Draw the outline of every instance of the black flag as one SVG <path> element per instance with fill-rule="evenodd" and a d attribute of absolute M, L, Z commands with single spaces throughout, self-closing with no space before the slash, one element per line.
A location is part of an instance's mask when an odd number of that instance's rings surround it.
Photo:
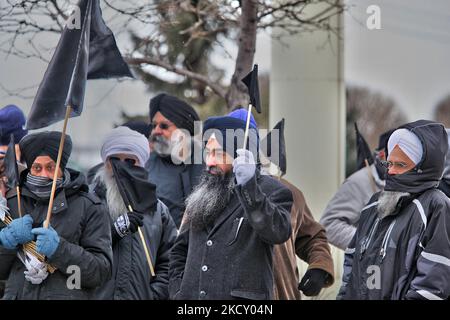
<path fill-rule="evenodd" d="M 361 134 L 357 126 L 356 122 L 354 123 L 356 135 L 357 160 L 357 170 L 358 170 L 366 166 L 365 161 L 366 159 L 369 165 L 370 165 L 374 163 L 374 161 L 372 153 L 368 144 L 364 138 Z"/>
<path fill-rule="evenodd" d="M 123 59 L 117 47 L 113 34 L 103 20 L 98 0 L 81 0 L 78 4 L 79 11 L 75 10 L 74 18 L 76 23 L 72 25 L 67 25 L 63 31 L 57 46 L 35 97 L 27 122 L 27 129 L 36 129 L 44 127 L 64 119 L 67 106 L 72 107 L 71 117 L 78 116 L 82 113 L 85 88 L 87 79 L 93 79 L 132 76 L 128 66 Z"/>
<path fill-rule="evenodd" d="M 116 181 L 118 188 L 127 208 L 130 205 L 133 210 L 142 213 L 150 211 L 157 205 L 156 190 L 156 186 L 148 181 L 148 173 L 144 168 L 127 164 L 127 163 L 112 158 L 110 161 L 113 173 L 114 179 Z"/>
<path fill-rule="evenodd" d="M 244 77 L 241 81 L 247 86 L 249 93 L 251 103 L 258 113 L 261 113 L 260 96 L 259 90 L 258 75 L 258 66 L 259 65 L 255 64 L 252 71 Z"/>
<path fill-rule="evenodd" d="M 273 163 L 279 167 L 283 175 L 285 175 L 287 171 L 287 166 L 286 147 L 284 134 L 285 122 L 284 118 L 278 122 L 272 130 L 267 134 L 265 138 L 261 140 L 261 150 L 266 157 Z M 277 146 L 272 144 L 272 139 L 273 133 L 278 129 L 278 141 L 274 142 L 279 144 Z"/>
<path fill-rule="evenodd" d="M 14 139 L 14 135 L 12 133 L 10 139 L 10 140 L 3 162 L 4 167 L 5 171 L 4 175 L 6 176 L 8 181 L 7 183 L 10 188 L 16 188 L 19 184 L 19 174 L 17 162 L 16 157 L 16 152 Z"/>

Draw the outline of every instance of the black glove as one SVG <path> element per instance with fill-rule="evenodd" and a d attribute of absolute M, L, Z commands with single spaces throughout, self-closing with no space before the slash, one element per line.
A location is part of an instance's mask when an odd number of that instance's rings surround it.
<path fill-rule="evenodd" d="M 137 232 L 138 228 L 143 226 L 143 214 L 135 211 L 136 212 L 128 212 L 127 214 L 130 222 L 129 231 L 130 233 L 134 233 Z"/>
<path fill-rule="evenodd" d="M 322 288 L 326 285 L 329 275 L 326 271 L 319 269 L 309 269 L 305 274 L 299 284 L 298 289 L 302 291 L 306 296 L 315 296 L 319 294 Z"/>
<path fill-rule="evenodd" d="M 138 229 L 138 227 L 143 226 L 143 214 L 136 212 L 128 212 L 119 216 L 114 222 L 112 226 L 112 233 L 113 239 L 122 238 L 127 235 L 131 233 L 135 233 Z"/>

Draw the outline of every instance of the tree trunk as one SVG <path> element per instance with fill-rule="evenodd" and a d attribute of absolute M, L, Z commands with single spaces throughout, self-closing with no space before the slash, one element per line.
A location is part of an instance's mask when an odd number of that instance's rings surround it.
<path fill-rule="evenodd" d="M 230 86 L 226 96 L 227 107 L 230 109 L 240 105 L 244 107 L 247 107 L 249 99 L 247 88 L 241 81 L 241 80 L 247 73 L 251 71 L 256 47 L 257 23 L 258 4 L 256 0 L 247 0 L 242 2 L 241 10 L 240 31 L 238 42 L 238 53 L 234 73 L 232 77 Z"/>

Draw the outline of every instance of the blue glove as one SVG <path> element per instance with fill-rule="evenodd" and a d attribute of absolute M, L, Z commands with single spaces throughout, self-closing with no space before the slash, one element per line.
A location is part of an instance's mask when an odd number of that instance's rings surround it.
<path fill-rule="evenodd" d="M 26 215 L 21 218 L 15 219 L 6 227 L 0 232 L 0 242 L 3 247 L 7 249 L 15 249 L 19 244 L 23 244 L 32 241 L 34 238 L 33 234 L 31 233 L 33 220 L 30 215 Z"/>
<path fill-rule="evenodd" d="M 60 238 L 55 230 L 50 226 L 47 228 L 36 228 L 31 231 L 34 235 L 37 235 L 36 244 L 36 251 L 44 255 L 49 258 L 51 258 L 57 249 L 60 241 Z"/>

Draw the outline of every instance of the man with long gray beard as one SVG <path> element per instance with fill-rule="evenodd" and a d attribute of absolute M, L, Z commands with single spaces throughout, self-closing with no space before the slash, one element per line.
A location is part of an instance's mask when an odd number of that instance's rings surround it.
<path fill-rule="evenodd" d="M 171 252 L 169 274 L 169 291 L 171 299 L 271 299 L 273 292 L 273 268 L 272 257 L 274 244 L 285 242 L 291 236 L 290 212 L 292 204 L 292 194 L 285 186 L 269 176 L 261 175 L 255 161 L 258 144 L 258 137 L 255 129 L 250 129 L 249 150 L 236 148 L 242 145 L 246 123 L 242 120 L 227 116 L 210 118 L 204 123 L 205 159 L 207 170 L 202 176 L 198 185 L 186 200 L 186 209 L 179 235 Z"/>
<path fill-rule="evenodd" d="M 200 143 L 194 139 L 194 127 L 195 121 L 199 121 L 199 117 L 194 109 L 187 103 L 173 96 L 165 94 L 159 94 L 150 100 L 150 117 L 152 129 L 149 140 L 151 151 L 150 159 L 145 166 L 149 173 L 149 181 L 156 185 L 157 196 L 167 205 L 177 227 L 180 225 L 185 207 L 184 202 L 197 183 L 203 169 Z M 200 151 L 197 161 L 194 156 L 196 150 Z"/>
<path fill-rule="evenodd" d="M 450 297 L 450 200 L 437 188 L 443 173 L 445 158 L 448 147 L 447 134 L 442 124 L 424 120 L 420 120 L 405 125 L 394 131 L 389 138 L 387 146 L 388 154 L 386 165 L 388 172 L 384 191 L 374 195 L 367 206 L 362 211 L 360 221 L 355 235 L 346 251 L 344 266 L 343 284 L 337 298 L 344 299 L 388 299 L 392 300 L 409 299 L 441 300 Z"/>
<path fill-rule="evenodd" d="M 148 182 L 148 173 L 143 167 L 149 156 L 149 149 L 148 140 L 141 134 L 126 127 L 117 127 L 106 137 L 102 146 L 101 154 L 104 165 L 100 168 L 96 174 L 92 188 L 105 204 L 109 212 L 112 237 L 113 259 L 113 270 L 112 279 L 97 290 L 97 299 L 120 300 L 159 300 L 168 298 L 168 275 L 169 251 L 175 241 L 177 230 L 166 206 L 156 198 L 155 185 Z M 152 278 L 141 239 L 137 232 L 140 226 L 150 252 L 151 260 L 156 276 Z M 125 204 L 116 179 L 125 188 L 128 193 L 132 211 Z M 112 167 L 113 160 L 117 169 L 116 177 Z"/>

